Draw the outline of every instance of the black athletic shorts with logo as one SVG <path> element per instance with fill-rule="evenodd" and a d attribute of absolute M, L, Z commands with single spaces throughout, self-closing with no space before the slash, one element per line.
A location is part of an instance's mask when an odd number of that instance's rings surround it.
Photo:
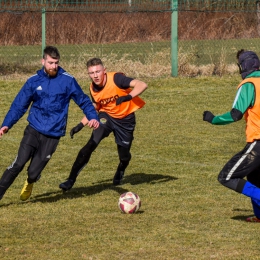
<path fill-rule="evenodd" d="M 113 118 L 106 113 L 105 112 L 101 112 L 100 114 L 99 112 L 100 125 L 97 129 L 93 131 L 93 135 L 92 137 L 94 141 L 98 144 L 102 139 L 109 136 L 112 131 L 115 137 L 115 142 L 119 145 L 128 148 L 130 147 L 133 140 L 134 139 L 133 134 L 135 128 L 136 122 L 134 113 L 129 114 L 129 115 L 122 119 Z"/>

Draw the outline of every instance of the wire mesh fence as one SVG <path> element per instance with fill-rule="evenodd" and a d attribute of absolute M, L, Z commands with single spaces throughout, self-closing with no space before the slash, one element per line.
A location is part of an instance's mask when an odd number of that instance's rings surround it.
<path fill-rule="evenodd" d="M 64 0 L 59 1 L 45 0 L 40 1 L 32 0 L 0 0 L 1 15 L 0 28 L 0 74 L 31 73 L 39 68 L 43 45 L 54 45 L 58 47 L 61 53 L 61 65 L 67 70 L 75 74 L 79 77 L 84 76 L 86 60 L 95 56 L 101 57 L 109 70 L 124 71 L 130 76 L 137 77 L 163 77 L 171 75 L 172 61 L 172 49 L 173 41 L 171 37 L 174 29 L 178 30 L 178 74 L 187 76 L 206 75 L 219 75 L 236 72 L 235 62 L 236 51 L 242 48 L 253 50 L 259 53 L 259 3 L 255 1 L 235 1 L 167 0 L 99 0 L 95 1 L 79 0 Z M 173 24 L 172 19 L 172 13 L 178 11 L 178 24 Z"/>

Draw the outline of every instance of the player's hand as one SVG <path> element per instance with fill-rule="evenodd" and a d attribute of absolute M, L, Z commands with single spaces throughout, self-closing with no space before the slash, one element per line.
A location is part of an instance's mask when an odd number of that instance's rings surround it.
<path fill-rule="evenodd" d="M 71 129 L 70 134 L 71 138 L 73 139 L 74 134 L 80 131 L 84 126 L 82 122 L 79 123 L 79 124 Z"/>
<path fill-rule="evenodd" d="M 99 126 L 99 121 L 95 119 L 91 119 L 93 120 L 88 121 L 87 125 L 91 128 L 97 129 Z"/>
<path fill-rule="evenodd" d="M 129 94 L 125 96 L 122 96 L 116 99 L 116 105 L 120 105 L 122 102 L 126 102 L 131 100 L 132 98 L 133 97 Z"/>
<path fill-rule="evenodd" d="M 215 116 L 209 111 L 204 111 L 203 116 L 203 121 L 208 121 L 206 122 L 212 123 L 212 121 Z"/>
<path fill-rule="evenodd" d="M 3 126 L 0 130 L 0 138 L 6 133 L 8 132 L 9 128 L 7 126 Z"/>

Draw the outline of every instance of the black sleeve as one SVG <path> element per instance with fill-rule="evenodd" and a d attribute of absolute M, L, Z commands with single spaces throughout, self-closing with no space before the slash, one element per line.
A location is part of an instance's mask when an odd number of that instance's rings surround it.
<path fill-rule="evenodd" d="M 231 113 L 231 116 L 232 118 L 235 122 L 242 119 L 243 117 L 243 115 L 241 111 L 237 109 L 233 108 L 230 113 Z"/>
<path fill-rule="evenodd" d="M 130 82 L 134 79 L 129 77 L 128 77 L 121 73 L 116 73 L 114 76 L 114 81 L 115 83 L 119 88 L 126 89 L 130 87 Z"/>

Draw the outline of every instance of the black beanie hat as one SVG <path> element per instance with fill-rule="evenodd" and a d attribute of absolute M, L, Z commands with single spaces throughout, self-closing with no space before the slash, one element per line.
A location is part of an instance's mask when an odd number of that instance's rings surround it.
<path fill-rule="evenodd" d="M 245 51 L 240 54 L 238 59 L 240 72 L 242 79 L 243 79 L 252 72 L 258 70 L 260 65 L 260 62 L 258 57 L 256 53 L 252 51 Z"/>

